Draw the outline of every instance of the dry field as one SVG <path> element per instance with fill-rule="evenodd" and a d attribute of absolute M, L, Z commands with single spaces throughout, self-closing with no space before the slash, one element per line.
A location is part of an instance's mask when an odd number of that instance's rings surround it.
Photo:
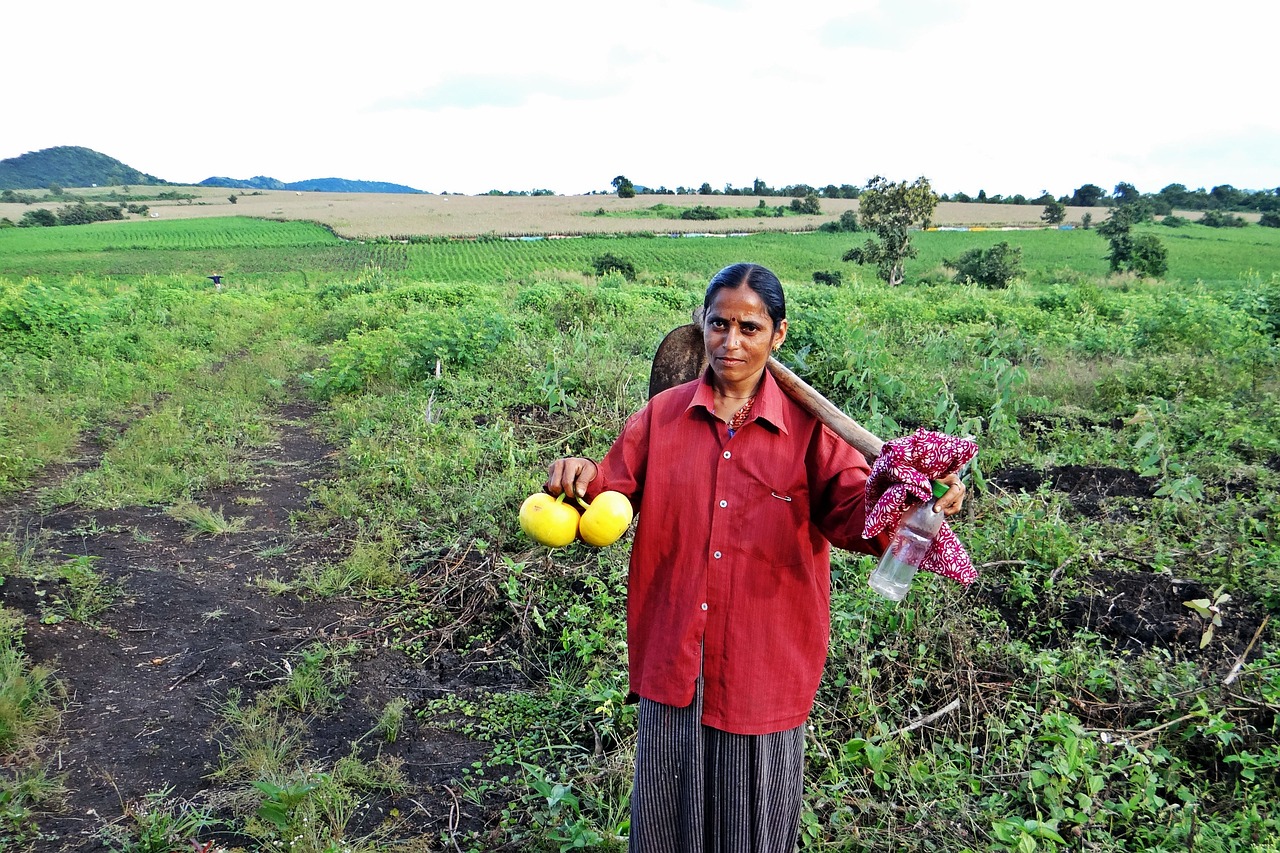
<path fill-rule="evenodd" d="M 597 210 L 614 211 L 645 209 L 660 203 L 684 208 L 702 204 L 723 207 L 755 208 L 761 199 L 749 196 L 643 196 L 628 200 L 609 195 L 520 197 L 264 191 L 259 195 L 241 195 L 233 206 L 228 199 L 231 189 L 206 187 L 170 187 L 199 197 L 192 202 L 147 201 L 154 218 L 167 219 L 238 215 L 289 220 L 312 220 L 329 226 L 341 236 L 353 238 L 419 235 L 451 236 L 610 233 L 631 231 L 676 232 L 732 232 L 778 230 L 788 231 L 809 230 L 858 206 L 855 200 L 822 199 L 822 215 L 696 221 L 588 215 Z M 1016 205 L 941 203 L 936 211 L 934 225 L 1040 226 L 1041 205 Z M 1106 208 L 1068 208 L 1068 222 L 1076 222 L 1088 209 L 1097 223 L 1107 216 Z M 0 215 L 16 222 L 29 207 L 18 204 L 0 204 Z M 790 204 L 789 198 L 765 198 L 769 206 Z M 75 190 L 77 194 L 109 192 L 109 188 Z M 132 188 L 139 194 L 165 188 Z M 39 204 L 53 208 L 61 205 Z"/>

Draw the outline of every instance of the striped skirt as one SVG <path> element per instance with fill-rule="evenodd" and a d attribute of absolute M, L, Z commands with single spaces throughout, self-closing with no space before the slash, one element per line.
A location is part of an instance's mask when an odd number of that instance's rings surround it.
<path fill-rule="evenodd" d="M 804 727 L 757 736 L 731 734 L 702 725 L 702 679 L 690 707 L 675 708 L 641 698 L 638 710 L 636 768 L 631 804 L 630 853 L 793 853 L 797 840 L 804 784 Z"/>

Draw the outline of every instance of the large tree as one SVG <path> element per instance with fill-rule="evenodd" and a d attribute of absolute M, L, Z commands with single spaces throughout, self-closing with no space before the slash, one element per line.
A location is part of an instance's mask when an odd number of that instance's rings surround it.
<path fill-rule="evenodd" d="M 909 231 L 912 227 L 927 227 L 938 202 L 938 195 L 932 191 L 929 181 L 923 176 L 910 184 L 906 182 L 892 182 L 881 176 L 874 176 L 859 196 L 860 222 L 862 229 L 873 233 L 876 237 L 867 241 L 863 246 L 849 249 L 842 259 L 862 265 L 876 264 L 878 277 L 892 286 L 901 285 L 903 278 L 904 261 L 916 255 L 916 249 L 910 244 Z"/>
<path fill-rule="evenodd" d="M 632 181 L 622 175 L 617 175 L 611 183 L 617 192 L 618 198 L 634 198 L 636 195 L 636 191 Z"/>
<path fill-rule="evenodd" d="M 1088 183 L 1076 189 L 1071 197 L 1066 203 L 1071 206 L 1088 207 L 1099 205 L 1106 196 L 1106 190 L 1096 185 Z"/>

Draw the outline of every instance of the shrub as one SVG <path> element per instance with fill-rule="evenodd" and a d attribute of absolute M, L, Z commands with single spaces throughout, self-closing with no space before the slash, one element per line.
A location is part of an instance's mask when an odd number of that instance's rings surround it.
<path fill-rule="evenodd" d="M 717 220 L 723 218 L 721 213 L 715 208 L 705 205 L 697 205 L 682 212 L 680 218 L 684 220 Z"/>
<path fill-rule="evenodd" d="M 1258 224 L 1265 227 L 1280 228 L 1280 212 L 1274 211 L 1263 212 Z"/>
<path fill-rule="evenodd" d="M 1241 217 L 1215 210 L 1205 211 L 1202 217 L 1198 222 L 1203 225 L 1216 228 L 1227 227 L 1244 227 L 1249 223 Z"/>
<path fill-rule="evenodd" d="M 812 278 L 815 283 L 833 286 L 840 286 L 842 283 L 842 273 L 839 271 L 824 271 L 820 270 L 812 272 Z"/>
<path fill-rule="evenodd" d="M 1161 277 L 1168 271 L 1167 250 L 1161 241 L 1154 234 L 1142 233 L 1133 238 L 1131 260 L 1128 268 L 1140 276 Z"/>
<path fill-rule="evenodd" d="M 56 226 L 58 222 L 56 214 L 52 211 L 46 208 L 36 208 L 38 209 L 26 211 L 20 219 L 18 223 L 19 227 L 49 227 Z"/>
<path fill-rule="evenodd" d="M 1166 216 L 1161 220 L 1161 224 L 1168 227 L 1175 227 L 1173 228 L 1183 227 L 1190 224 L 1190 220 L 1184 217 L 1171 214 Z"/>
<path fill-rule="evenodd" d="M 833 222 L 827 222 L 819 226 L 819 230 L 824 232 L 833 233 L 856 232 L 860 230 L 857 212 L 852 210 L 846 210 L 840 215 L 839 219 Z"/>
<path fill-rule="evenodd" d="M 958 283 L 970 281 L 989 288 L 1004 288 L 1015 278 L 1022 274 L 1021 257 L 1022 247 L 1013 247 L 1005 240 L 988 249 L 975 248 L 968 251 L 955 260 L 943 260 L 944 266 L 957 272 L 953 280 Z"/>
<path fill-rule="evenodd" d="M 821 205 L 818 197 L 815 193 L 811 193 L 805 196 L 803 200 L 794 198 L 790 204 L 790 211 L 797 213 L 811 215 L 817 215 L 821 214 Z"/>
<path fill-rule="evenodd" d="M 81 202 L 76 204 L 63 207 L 58 212 L 57 216 L 58 224 L 65 225 L 73 225 L 88 224 L 93 222 L 124 219 L 124 214 L 120 207 L 112 205 L 98 204 L 89 204 Z"/>
<path fill-rule="evenodd" d="M 627 281 L 634 281 L 636 277 L 636 268 L 631 261 L 619 258 L 610 253 L 606 253 L 593 259 L 592 264 L 597 277 L 602 277 L 611 272 L 616 272 L 622 275 Z"/>

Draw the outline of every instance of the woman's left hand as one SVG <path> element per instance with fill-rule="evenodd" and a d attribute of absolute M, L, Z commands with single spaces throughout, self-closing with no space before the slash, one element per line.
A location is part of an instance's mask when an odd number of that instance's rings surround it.
<path fill-rule="evenodd" d="M 961 511 L 966 491 L 965 485 L 961 482 L 958 473 L 953 473 L 937 481 L 948 486 L 948 491 L 935 501 L 935 510 L 943 512 L 946 516 L 951 516 Z"/>

